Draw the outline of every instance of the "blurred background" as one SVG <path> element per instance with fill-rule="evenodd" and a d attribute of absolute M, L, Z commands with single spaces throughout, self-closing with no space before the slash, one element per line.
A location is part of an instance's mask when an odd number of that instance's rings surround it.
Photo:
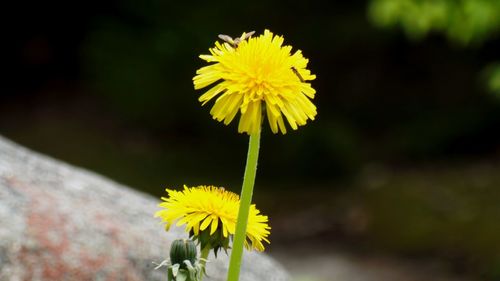
<path fill-rule="evenodd" d="M 269 252 L 283 262 L 298 280 L 446 280 L 499 279 L 500 275 L 500 62 L 500 0 L 378 0 L 356 1 L 302 1 L 200 2 L 155 0 L 77 1 L 10 1 L 3 10 L 3 81 L 0 85 L 0 134 L 30 148 L 99 173 L 153 195 L 161 196 L 165 189 L 188 185 L 211 184 L 239 192 L 243 172 L 248 137 L 237 133 L 237 121 L 227 127 L 210 119 L 210 104 L 202 108 L 196 98 L 204 91 L 195 91 L 191 82 L 196 70 L 204 64 L 197 55 L 208 53 L 220 33 L 236 36 L 251 29 L 261 33 L 266 28 L 285 37 L 285 42 L 302 51 L 310 61 L 309 67 L 318 78 L 312 83 L 316 90 L 317 120 L 284 136 L 274 135 L 265 126 L 254 201 L 263 212 L 270 215 L 273 230 Z"/>

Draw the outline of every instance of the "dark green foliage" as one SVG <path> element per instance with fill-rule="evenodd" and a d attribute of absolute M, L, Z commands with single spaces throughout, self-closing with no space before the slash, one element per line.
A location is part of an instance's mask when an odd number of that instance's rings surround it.
<path fill-rule="evenodd" d="M 404 30 L 408 37 L 414 40 L 420 40 L 429 34 L 434 33 L 444 33 L 451 41 L 464 47 L 469 46 L 479 47 L 488 40 L 496 37 L 500 30 L 500 1 L 494 0 L 372 0 L 369 7 L 369 15 L 372 21 L 378 26 L 383 27 L 401 26 Z M 500 94 L 500 67 L 497 63 L 489 66 L 487 70 L 486 80 L 485 84 L 492 93 Z"/>
<path fill-rule="evenodd" d="M 369 9 L 369 14 L 374 23 L 384 27 L 397 25 L 402 27 L 408 36 L 413 39 L 420 39 L 428 34 L 432 32 L 440 32 L 445 33 L 448 38 L 462 45 L 480 44 L 497 34 L 500 29 L 500 2 L 496 0 L 372 0 Z"/>

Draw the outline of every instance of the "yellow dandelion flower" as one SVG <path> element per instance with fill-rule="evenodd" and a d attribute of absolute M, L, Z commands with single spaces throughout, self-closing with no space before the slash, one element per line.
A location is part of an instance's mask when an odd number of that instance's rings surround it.
<path fill-rule="evenodd" d="M 211 186 L 205 186 L 191 187 L 184 186 L 184 190 L 180 191 L 165 189 L 169 197 L 162 197 L 163 202 L 158 205 L 164 209 L 156 212 L 155 217 L 160 217 L 165 224 L 167 230 L 174 224 L 178 226 L 185 225 L 187 231 L 194 240 L 198 240 L 201 244 L 202 250 L 208 245 L 216 254 L 220 247 L 225 249 L 229 248 L 229 242 L 235 232 L 236 222 L 240 203 L 239 196 L 222 188 Z M 267 223 L 269 218 L 261 214 L 255 205 L 251 205 L 246 236 L 245 246 L 249 249 L 264 250 L 263 241 L 270 243 L 267 238 L 270 233 L 270 228 Z"/>
<path fill-rule="evenodd" d="M 241 114 L 238 129 L 240 133 L 254 134 L 260 131 L 262 121 L 263 111 L 267 112 L 267 118 L 273 133 L 277 133 L 279 129 L 284 135 L 286 131 L 284 120 L 285 117 L 292 129 L 296 130 L 298 126 L 305 125 L 308 119 L 313 120 L 317 113 L 315 105 L 309 100 L 314 98 L 315 91 L 307 81 L 317 78 L 307 68 L 308 59 L 304 58 L 300 50 L 291 53 L 292 46 L 283 46 L 284 38 L 273 34 L 269 30 L 265 30 L 263 35 L 248 38 L 249 34 L 244 33 L 240 38 L 221 43 L 216 41 L 215 47 L 210 49 L 210 55 L 201 55 L 200 58 L 211 64 L 197 70 L 196 75 L 193 79 L 195 89 L 201 89 L 214 84 L 210 89 L 200 96 L 199 100 L 203 105 L 212 99 L 218 96 L 210 112 L 213 118 L 228 125 L 240 111 Z"/>

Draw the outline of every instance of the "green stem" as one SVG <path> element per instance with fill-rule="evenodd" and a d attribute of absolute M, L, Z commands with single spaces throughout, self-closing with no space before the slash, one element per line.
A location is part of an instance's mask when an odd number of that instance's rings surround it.
<path fill-rule="evenodd" d="M 244 244 L 246 237 L 246 230 L 248 218 L 252 197 L 255 180 L 258 159 L 260 142 L 260 132 L 250 135 L 249 146 L 246 165 L 245 169 L 239 209 L 231 255 L 227 281 L 238 281 L 242 259 Z"/>
<path fill-rule="evenodd" d="M 203 266 L 205 269 L 203 270 L 206 270 L 205 265 L 206 267 L 206 262 L 210 251 L 210 247 L 208 246 L 205 247 L 205 248 L 201 250 L 200 262 Z M 204 275 L 205 274 L 202 274 L 200 280 L 201 281 L 203 279 Z"/>

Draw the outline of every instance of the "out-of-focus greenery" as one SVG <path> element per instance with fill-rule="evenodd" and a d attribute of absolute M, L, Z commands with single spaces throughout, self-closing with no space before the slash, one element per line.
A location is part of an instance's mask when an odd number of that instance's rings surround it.
<path fill-rule="evenodd" d="M 315 205 L 306 210 L 298 209 L 288 210 L 281 214 L 294 218 L 285 229 L 293 229 L 294 225 L 306 224 L 312 220 L 323 221 L 323 225 L 319 222 L 314 230 L 301 232 L 302 238 L 312 240 L 316 237 L 321 237 L 326 241 L 336 241 L 336 237 L 346 238 L 362 253 L 367 250 L 388 251 L 417 260 L 431 256 L 443 258 L 440 264 L 462 275 L 478 276 L 482 274 L 482 278 L 471 280 L 500 280 L 500 224 L 500 209 L 499 198 L 500 162 L 436 163 L 424 167 L 400 168 L 392 168 L 376 165 L 367 165 L 356 181 L 343 191 L 333 190 L 328 191 L 312 188 L 305 193 L 293 194 L 287 199 L 290 205 L 297 206 L 313 200 Z M 294 241 L 291 235 L 285 235 L 289 244 L 293 245 Z M 283 208 L 276 205 L 272 208 Z"/>
<path fill-rule="evenodd" d="M 500 63 L 495 63 L 497 64 L 493 64 L 486 68 L 485 73 L 487 75 L 488 87 L 490 90 L 500 96 Z"/>
<path fill-rule="evenodd" d="M 431 32 L 444 32 L 450 39 L 463 45 L 478 44 L 483 42 L 492 36 L 498 33 L 500 26 L 500 1 L 494 0 L 372 0 L 369 9 L 370 17 L 374 23 L 382 27 L 388 27 L 398 25 L 402 27 L 410 38 L 415 39 L 420 39 Z"/>
<path fill-rule="evenodd" d="M 403 253 L 415 255 L 425 255 L 432 252 L 451 259 L 462 267 L 457 270 L 464 271 L 481 272 L 495 279 L 500 277 L 500 225 L 496 223 L 500 218 L 500 205 L 498 201 L 500 190 L 497 185 L 500 181 L 498 163 L 465 164 L 443 167 L 438 166 L 397 172 L 380 168 L 368 170 L 357 184 L 357 191 L 353 193 L 356 199 L 354 205 L 363 206 L 361 211 L 364 222 L 363 234 L 369 244 Z"/>
<path fill-rule="evenodd" d="M 372 0 L 369 6 L 369 17 L 377 26 L 386 28 L 396 26 L 401 26 L 404 30 L 408 37 L 414 40 L 420 40 L 430 33 L 444 33 L 451 41 L 463 46 L 479 46 L 489 39 L 498 35 L 500 28 L 500 1 L 496 0 Z M 488 77 L 487 88 L 492 92 L 500 96 L 500 67 L 498 63 L 488 68 Z"/>

